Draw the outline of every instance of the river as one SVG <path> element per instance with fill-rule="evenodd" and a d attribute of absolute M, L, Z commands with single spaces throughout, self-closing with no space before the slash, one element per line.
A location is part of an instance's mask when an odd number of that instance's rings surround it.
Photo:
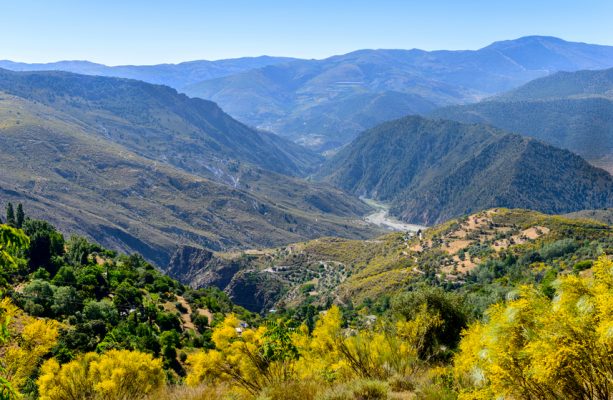
<path fill-rule="evenodd" d="M 361 200 L 370 206 L 374 208 L 374 212 L 365 217 L 366 221 L 387 229 L 395 231 L 405 231 L 416 232 L 420 230 L 423 230 L 427 227 L 418 225 L 405 223 L 389 215 L 389 206 L 383 203 L 370 199 L 360 197 Z"/>

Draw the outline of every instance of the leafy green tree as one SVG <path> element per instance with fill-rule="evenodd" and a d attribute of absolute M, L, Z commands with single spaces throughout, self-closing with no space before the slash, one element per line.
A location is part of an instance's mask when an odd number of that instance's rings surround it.
<path fill-rule="evenodd" d="M 58 271 L 51 281 L 54 285 L 61 286 L 73 286 L 77 285 L 77 277 L 74 268 L 70 266 L 64 265 Z"/>
<path fill-rule="evenodd" d="M 105 271 L 103 267 L 99 265 L 88 265 L 77 270 L 77 284 L 80 292 L 82 292 L 82 296 L 87 297 L 92 297 L 101 298 L 108 294 L 108 283 L 105 277 Z"/>
<path fill-rule="evenodd" d="M 114 297 L 113 302 L 117 308 L 122 312 L 126 312 L 139 306 L 142 302 L 142 294 L 140 290 L 132 285 L 129 281 L 124 281 L 116 288 Z"/>
<path fill-rule="evenodd" d="M 54 299 L 55 286 L 51 285 L 49 282 L 41 280 L 34 280 L 24 287 L 23 296 L 25 303 L 25 309 L 30 313 L 37 316 L 46 316 L 50 314 Z"/>
<path fill-rule="evenodd" d="M 66 255 L 68 261 L 73 265 L 86 265 L 88 261 L 88 257 L 91 251 L 91 245 L 85 238 L 78 236 L 71 236 L 67 244 L 68 250 Z"/>
<path fill-rule="evenodd" d="M 159 327 L 161 331 L 173 330 L 177 330 L 177 331 L 181 329 L 181 324 L 179 318 L 175 314 L 167 312 L 158 312 L 156 318 L 156 322 Z"/>
<path fill-rule="evenodd" d="M 19 255 L 25 252 L 28 248 L 30 244 L 29 238 L 21 231 L 5 225 L 0 225 L 0 270 L 4 273 L 8 273 L 17 269 L 20 263 Z"/>
<path fill-rule="evenodd" d="M 71 315 L 81 308 L 81 303 L 77 296 L 77 292 L 75 288 L 70 286 L 60 286 L 55 289 L 53 295 L 53 303 L 51 306 L 52 311 L 58 316 L 62 316 Z"/>
<path fill-rule="evenodd" d="M 110 324 L 113 325 L 117 324 L 119 319 L 119 315 L 115 306 L 109 299 L 104 299 L 100 301 L 92 300 L 86 303 L 83 309 L 83 316 L 88 320 L 98 320 L 105 321 Z"/>
<path fill-rule="evenodd" d="M 64 251 L 64 238 L 52 225 L 47 222 L 38 220 L 32 220 L 28 219 L 23 224 L 23 230 L 30 238 L 31 245 L 28 253 L 29 257 L 30 270 L 33 271 L 41 267 L 45 267 L 53 276 L 59 267 L 54 261 L 54 257 L 58 257 L 62 255 Z"/>

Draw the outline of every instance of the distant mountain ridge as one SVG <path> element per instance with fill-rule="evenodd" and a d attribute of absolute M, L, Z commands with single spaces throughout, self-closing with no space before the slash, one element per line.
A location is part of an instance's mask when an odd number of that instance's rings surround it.
<path fill-rule="evenodd" d="M 511 134 L 486 125 L 466 124 L 443 120 L 431 120 L 412 116 L 382 124 L 366 131 L 327 162 L 319 173 L 318 177 L 350 192 L 390 203 L 392 213 L 408 222 L 430 225 L 461 215 L 492 207 L 526 208 L 551 213 L 561 213 L 590 208 L 609 207 L 613 205 L 613 177 L 605 171 L 595 168 L 573 153 L 555 148 L 533 139 Z"/>
<path fill-rule="evenodd" d="M 0 61 L 0 67 L 19 70 L 56 69 L 86 74 L 124 77 L 169 85 L 189 95 L 216 101 L 228 114 L 249 125 L 274 132 L 319 151 L 335 148 L 349 142 L 361 131 L 386 121 L 411 114 L 425 115 L 442 106 L 470 103 L 513 89 L 531 80 L 560 71 L 575 71 L 585 69 L 601 69 L 613 67 L 613 47 L 571 42 L 548 36 L 527 36 L 519 39 L 495 42 L 481 49 L 453 51 L 395 50 L 360 50 L 319 60 L 306 60 L 278 57 L 260 57 L 213 61 L 193 61 L 174 65 L 105 67 L 98 64 L 78 62 L 63 62 L 47 64 L 29 64 Z"/>
<path fill-rule="evenodd" d="M 391 50 L 362 50 L 321 60 L 302 60 L 269 66 L 203 82 L 186 87 L 186 94 L 214 100 L 230 114 L 251 125 L 264 128 L 320 149 L 328 142 L 347 143 L 359 132 L 391 118 L 398 118 L 411 113 L 425 114 L 440 106 L 468 103 L 515 88 L 531 80 L 562 70 L 599 69 L 613 66 L 613 47 L 568 42 L 552 37 L 531 36 L 509 41 L 498 42 L 478 50 L 456 51 Z M 407 96 L 401 107 L 391 108 L 388 101 L 377 104 L 363 101 L 364 97 L 386 96 L 392 92 Z M 352 112 L 338 114 L 339 106 Z"/>
<path fill-rule="evenodd" d="M 295 60 L 294 58 L 284 57 L 258 56 L 260 57 L 247 57 L 214 61 L 202 60 L 191 61 L 175 64 L 141 65 L 129 65 L 111 66 L 85 61 L 62 61 L 47 63 L 25 63 L 6 60 L 0 60 L 0 68 L 16 71 L 50 71 L 55 70 L 87 75 L 92 75 L 136 79 L 150 83 L 167 85 L 179 89 L 189 84 L 204 80 L 217 78 L 237 73 L 251 69 Z"/>
<path fill-rule="evenodd" d="M 609 68 L 602 70 L 583 70 L 572 72 L 558 72 L 549 76 L 533 80 L 518 88 L 494 97 L 493 100 L 510 101 L 524 101 L 547 100 L 566 98 L 582 98 L 601 97 L 613 99 L 613 68 Z"/>
<path fill-rule="evenodd" d="M 466 122 L 490 124 L 506 130 L 534 137 L 549 143 L 575 152 L 594 164 L 613 172 L 613 69 L 591 71 L 561 72 L 532 81 L 518 88 L 475 104 L 447 107 L 432 112 L 430 116 Z"/>

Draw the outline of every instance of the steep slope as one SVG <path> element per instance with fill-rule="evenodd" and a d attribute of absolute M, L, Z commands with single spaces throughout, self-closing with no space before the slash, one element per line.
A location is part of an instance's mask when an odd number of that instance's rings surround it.
<path fill-rule="evenodd" d="M 261 68 L 230 76 L 206 81 L 185 87 L 186 93 L 216 101 L 230 114 L 254 126 L 261 127 L 302 142 L 311 143 L 316 149 L 347 142 L 360 131 L 382 122 L 384 118 L 397 118 L 413 112 L 427 112 L 430 104 L 441 106 L 475 101 L 480 98 L 514 88 L 531 80 L 560 70 L 599 69 L 613 66 L 613 47 L 567 42 L 557 38 L 533 36 L 510 41 L 498 42 L 476 51 L 368 50 L 362 50 L 322 60 L 303 60 Z M 388 92 L 411 94 L 395 108 L 389 108 L 389 102 L 372 103 L 360 101 L 365 96 L 375 97 Z M 349 119 L 334 118 L 335 109 L 349 106 L 352 110 Z M 363 115 L 379 115 L 383 118 L 364 118 Z"/>
<path fill-rule="evenodd" d="M 285 243 L 301 238 L 316 237 L 327 234 L 355 236 L 368 235 L 369 229 L 357 219 L 366 206 L 338 191 L 322 186 L 311 186 L 301 181 L 274 190 L 291 192 L 280 199 L 268 199 L 269 193 L 236 189 L 141 156 L 91 131 L 91 127 L 69 114 L 37 102 L 0 92 L 0 165 L 3 172 L 0 176 L 0 201 L 23 202 L 32 217 L 44 217 L 66 232 L 86 235 L 111 248 L 130 252 L 138 251 L 161 266 L 165 265 L 177 247 L 184 244 L 212 249 L 234 248 Z M 277 184 L 292 183 L 292 177 L 285 181 L 280 178 Z M 264 179 L 272 179 L 276 176 L 263 173 Z M 249 169 L 254 176 L 258 169 Z"/>
<path fill-rule="evenodd" d="M 586 70 L 571 72 L 559 72 L 546 77 L 533 80 L 518 88 L 495 97 L 497 100 L 512 101 L 522 101 L 545 100 L 567 98 L 603 97 L 613 99 L 613 68 L 601 70 Z"/>
<path fill-rule="evenodd" d="M 382 304 L 396 293 L 421 287 L 425 284 L 470 292 L 472 284 L 476 292 L 484 296 L 484 285 L 493 284 L 498 292 L 489 292 L 490 296 L 502 296 L 507 291 L 503 287 L 522 279 L 549 285 L 557 272 L 579 271 L 587 267 L 582 261 L 603 253 L 610 255 L 613 251 L 612 227 L 592 221 L 568 219 L 525 210 L 511 210 L 498 208 L 481 212 L 429 228 L 417 236 L 395 233 L 372 240 L 349 240 L 334 238 L 323 238 L 282 247 L 241 253 L 215 253 L 199 254 L 187 251 L 182 256 L 191 256 L 192 263 L 187 267 L 178 256 L 176 262 L 170 264 L 167 273 L 184 283 L 197 287 L 215 286 L 225 290 L 236 303 L 254 311 L 265 311 L 271 308 L 292 308 L 304 304 L 319 306 L 334 303 L 356 306 Z"/>
<path fill-rule="evenodd" d="M 323 167 L 317 176 L 347 191 L 392 203 L 391 212 L 405 221 L 423 224 L 437 223 L 449 218 L 492 207 L 528 208 L 551 213 L 560 213 L 589 208 L 598 208 L 613 205 L 613 177 L 606 172 L 591 166 L 578 156 L 531 139 L 506 133 L 491 127 L 475 124 L 470 125 L 442 120 L 429 120 L 419 117 L 407 117 L 380 125 L 363 133 L 353 142 L 344 148 Z"/>
<path fill-rule="evenodd" d="M 192 172 L 213 177 L 225 171 L 229 160 L 246 162 L 276 172 L 288 174 L 300 174 L 319 161 L 318 156 L 294 144 L 269 133 L 255 131 L 228 116 L 214 103 L 198 99 L 191 99 L 166 86 L 155 85 L 133 80 L 89 76 L 60 72 L 15 72 L 0 70 L 0 90 L 28 100 L 42 103 L 67 114 L 87 126 L 92 133 L 122 145 L 146 157 L 169 163 Z"/>
<path fill-rule="evenodd" d="M 548 77 L 535 80 L 515 90 L 479 103 L 470 105 L 448 107 L 434 111 L 431 116 L 465 122 L 490 124 L 506 130 L 534 137 L 556 146 L 576 152 L 594 165 L 613 171 L 613 69 L 598 71 L 561 72 Z"/>
<path fill-rule="evenodd" d="M 141 80 L 150 83 L 166 85 L 179 89 L 187 85 L 209 79 L 213 79 L 234 74 L 253 69 L 296 60 L 292 58 L 282 57 L 259 56 L 261 57 L 248 57 L 213 61 L 203 60 L 192 61 L 176 64 L 108 66 L 86 61 L 62 61 L 50 63 L 37 63 L 31 64 L 4 60 L 0 60 L 0 68 L 16 71 L 60 71 L 71 72 L 79 74 L 125 78 Z"/>
<path fill-rule="evenodd" d="M 583 210 L 571 213 L 564 215 L 568 218 L 579 219 L 586 219 L 598 221 L 605 224 L 613 225 L 613 209 L 609 208 L 594 210 Z"/>

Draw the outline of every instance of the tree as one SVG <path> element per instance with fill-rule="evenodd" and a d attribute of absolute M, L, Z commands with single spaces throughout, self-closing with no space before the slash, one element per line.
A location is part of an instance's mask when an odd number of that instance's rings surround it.
<path fill-rule="evenodd" d="M 165 382 L 165 375 L 161 361 L 148 354 L 137 351 L 121 350 L 111 350 L 101 355 L 94 353 L 86 353 L 77 359 L 61 366 L 55 359 L 51 359 L 44 363 L 41 369 L 41 374 L 38 381 L 40 400 L 59 400 L 74 399 L 95 400 L 112 399 L 135 400 L 145 398 L 153 392 L 161 388 Z"/>
<path fill-rule="evenodd" d="M 67 244 L 68 249 L 67 254 L 67 260 L 74 265 L 83 265 L 87 264 L 88 256 L 91 251 L 91 244 L 85 238 L 78 236 L 72 236 L 69 240 Z"/>
<path fill-rule="evenodd" d="M 77 292 L 74 287 L 68 286 L 61 286 L 56 288 L 53 294 L 53 304 L 50 306 L 55 315 L 62 316 L 71 315 L 81 308 L 82 303 L 77 297 Z"/>
<path fill-rule="evenodd" d="M 61 256 L 64 251 L 64 238 L 52 225 L 44 221 L 27 219 L 23 224 L 23 231 L 30 237 L 29 262 L 32 272 L 42 266 L 52 274 L 55 274 L 57 267 L 53 261 L 54 256 Z"/>
<path fill-rule="evenodd" d="M 18 228 L 22 228 L 25 219 L 25 215 L 23 210 L 23 206 L 20 202 L 17 206 L 16 213 L 15 221 L 17 229 Z"/>
<path fill-rule="evenodd" d="M 110 300 L 106 299 L 102 299 L 101 301 L 92 300 L 86 303 L 83 310 L 83 316 L 88 320 L 99 320 L 104 321 L 112 325 L 118 324 L 119 316 L 117 310 L 114 305 Z"/>
<path fill-rule="evenodd" d="M 16 226 L 16 223 L 14 209 L 12 203 L 8 202 L 6 209 L 6 214 L 7 224 L 14 227 Z"/>
<path fill-rule="evenodd" d="M 24 309 L 33 315 L 40 316 L 44 316 L 49 315 L 54 301 L 54 293 L 57 288 L 49 283 L 49 282 L 41 280 L 33 280 L 23 289 Z"/>
<path fill-rule="evenodd" d="M 142 293 L 139 289 L 135 287 L 128 281 L 124 281 L 117 287 L 115 291 L 115 295 L 113 301 L 118 310 L 122 312 L 127 313 L 129 310 L 134 309 L 142 303 Z"/>

